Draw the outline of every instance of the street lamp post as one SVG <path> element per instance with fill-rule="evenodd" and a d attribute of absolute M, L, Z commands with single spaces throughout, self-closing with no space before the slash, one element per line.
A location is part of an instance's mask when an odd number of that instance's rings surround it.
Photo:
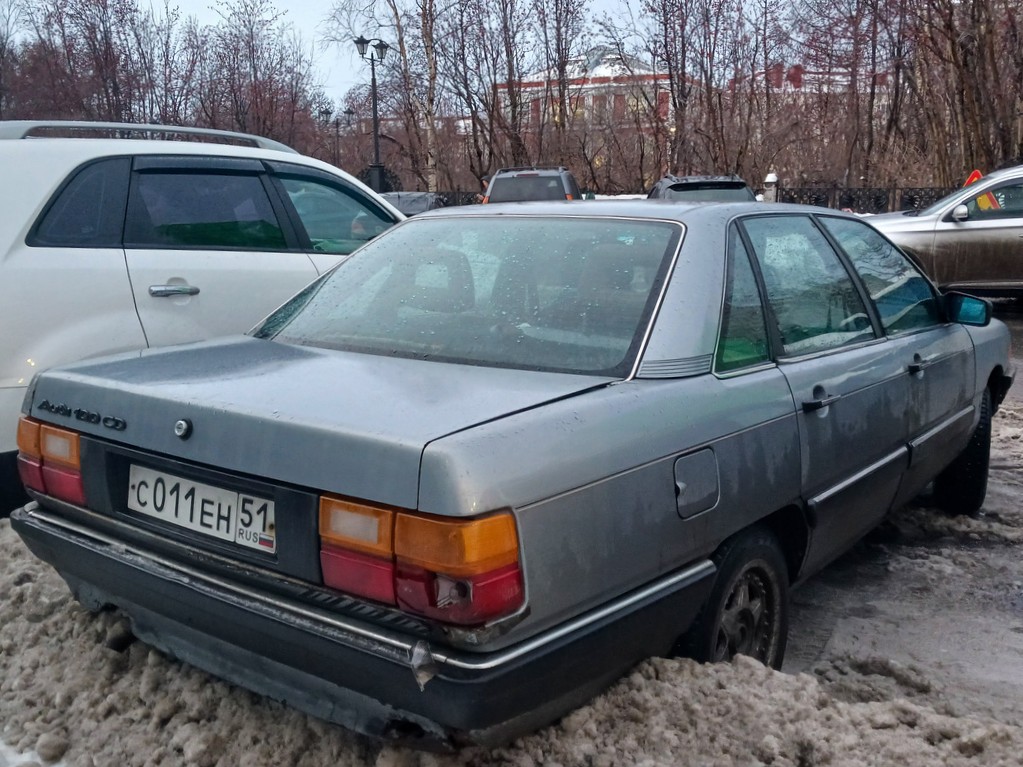
<path fill-rule="evenodd" d="M 383 191 L 384 184 L 383 169 L 380 158 L 380 139 L 377 86 L 375 70 L 376 63 L 382 61 L 390 46 L 385 42 L 377 38 L 367 39 L 361 35 L 354 40 L 360 57 L 370 62 L 371 68 L 371 86 L 373 130 L 373 162 L 370 166 L 370 186 L 377 192 Z"/>
<path fill-rule="evenodd" d="M 335 134 L 334 139 L 333 163 L 336 167 L 340 165 L 339 150 L 340 120 L 340 117 L 336 116 L 334 119 L 334 129 Z"/>

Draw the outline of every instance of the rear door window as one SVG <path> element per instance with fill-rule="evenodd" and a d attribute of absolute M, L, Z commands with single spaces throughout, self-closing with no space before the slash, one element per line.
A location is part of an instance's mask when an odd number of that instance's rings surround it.
<path fill-rule="evenodd" d="M 125 232 L 126 247 L 273 250 L 286 250 L 285 236 L 260 175 L 189 170 L 140 172 L 135 174 L 129 201 L 129 214 Z"/>

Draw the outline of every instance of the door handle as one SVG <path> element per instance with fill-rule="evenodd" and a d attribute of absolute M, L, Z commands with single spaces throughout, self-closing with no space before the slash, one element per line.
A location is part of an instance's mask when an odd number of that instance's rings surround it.
<path fill-rule="evenodd" d="M 918 355 L 914 355 L 914 359 L 908 366 L 908 373 L 911 375 L 916 375 L 921 373 L 928 367 L 938 361 L 939 357 L 936 356 L 928 358 L 923 358 Z"/>
<path fill-rule="evenodd" d="M 153 285 L 148 288 L 149 295 L 155 297 L 190 296 L 199 294 L 200 290 L 198 287 L 187 285 Z"/>
<path fill-rule="evenodd" d="M 840 399 L 841 395 L 836 395 L 834 396 L 828 396 L 813 400 L 805 401 L 802 402 L 802 408 L 804 412 L 812 412 L 824 409 Z"/>

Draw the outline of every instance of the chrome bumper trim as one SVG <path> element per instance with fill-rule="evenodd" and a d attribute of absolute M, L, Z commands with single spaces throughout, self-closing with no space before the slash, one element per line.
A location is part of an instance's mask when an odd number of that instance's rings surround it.
<path fill-rule="evenodd" d="M 286 615 L 360 638 L 357 648 L 392 662 L 401 662 L 415 669 L 424 665 L 423 647 L 426 643 L 431 662 L 466 671 L 482 672 L 500 668 L 565 637 L 626 610 L 665 591 L 712 576 L 716 568 L 710 560 L 705 560 L 621 597 L 612 603 L 587 613 L 512 647 L 476 657 L 471 654 L 436 650 L 433 646 L 418 639 L 411 640 L 387 631 L 367 627 L 356 622 L 314 609 L 293 601 L 263 594 L 215 575 L 210 574 L 60 517 L 30 504 L 23 510 L 36 522 L 91 540 L 110 549 L 106 554 L 140 570 L 147 562 L 178 575 L 182 582 L 195 590 L 197 582 L 215 590 L 209 595 L 225 601 L 229 594 L 243 607 L 278 621 Z M 380 644 L 379 649 L 365 643 L 365 639 Z M 118 521 L 106 519 L 118 525 L 129 527 Z"/>

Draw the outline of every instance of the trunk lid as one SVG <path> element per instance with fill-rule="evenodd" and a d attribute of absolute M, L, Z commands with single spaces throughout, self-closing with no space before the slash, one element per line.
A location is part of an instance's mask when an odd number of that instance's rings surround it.
<path fill-rule="evenodd" d="M 614 379 L 439 363 L 293 346 L 244 336 L 82 362 L 45 372 L 36 380 L 30 404 L 31 416 L 147 452 L 274 481 L 407 508 L 417 507 L 420 460 L 426 444 L 452 433 L 607 384 Z M 175 424 L 184 420 L 191 426 L 186 439 L 175 435 Z"/>

